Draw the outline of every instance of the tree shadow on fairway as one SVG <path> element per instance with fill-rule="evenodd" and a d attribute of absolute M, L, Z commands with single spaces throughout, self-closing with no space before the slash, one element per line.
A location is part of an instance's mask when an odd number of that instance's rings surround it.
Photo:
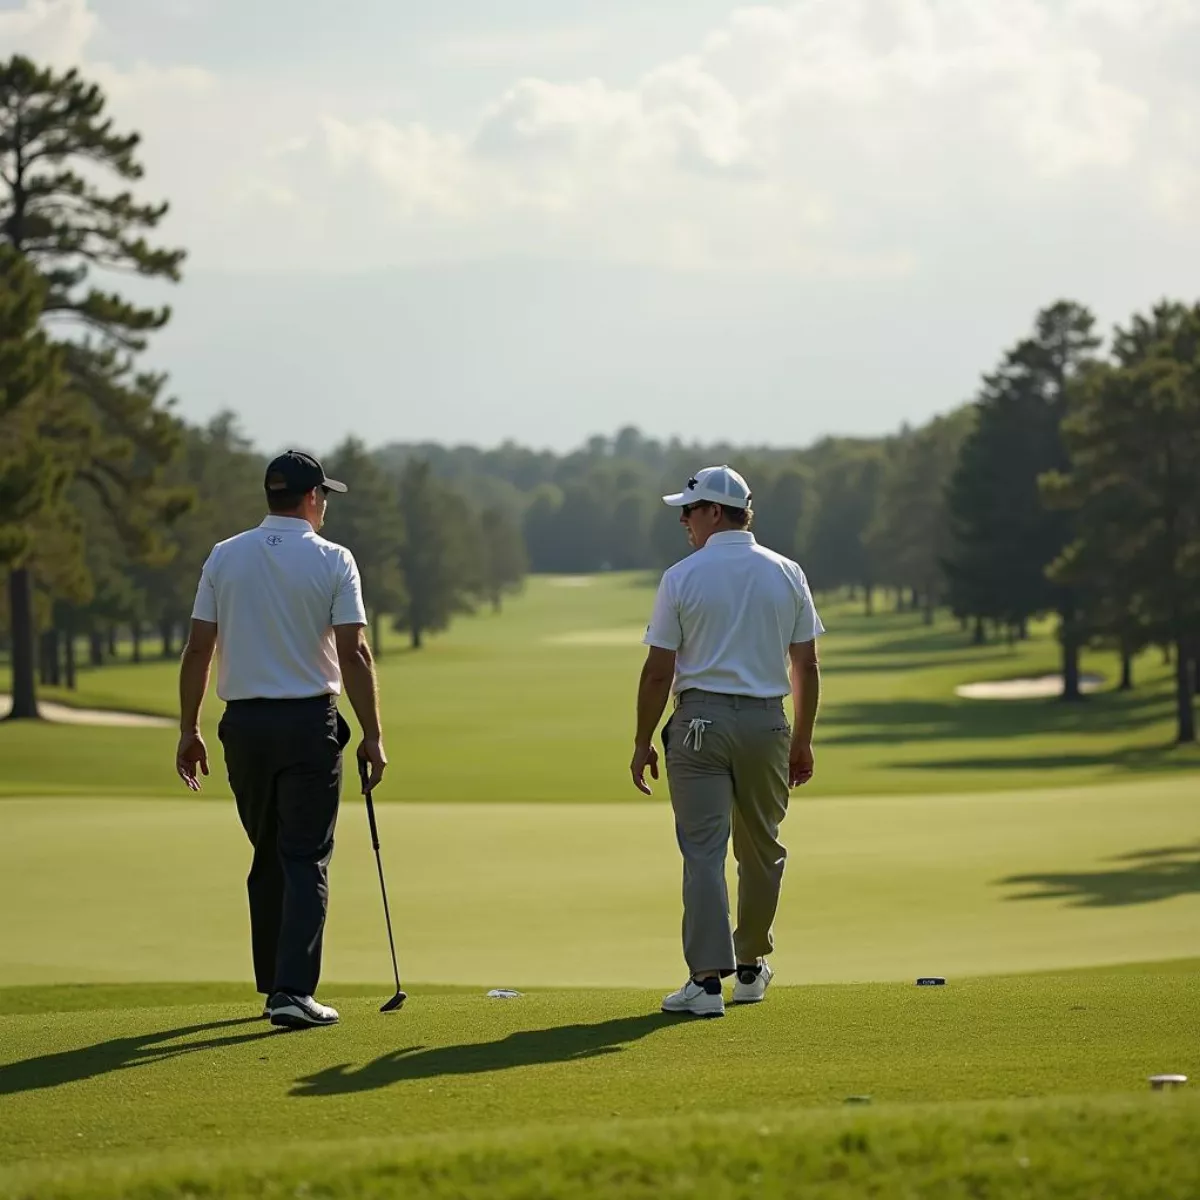
<path fill-rule="evenodd" d="M 1059 700 L 979 701 L 948 697 L 944 700 L 899 699 L 834 703 L 821 715 L 822 741 L 828 745 L 909 745 L 925 741 L 985 741 L 1046 734 L 1106 734 L 1138 730 L 1171 716 L 1171 697 L 1151 693 L 1139 694 L 1108 692 L 1089 697 L 1083 702 L 1070 705 Z M 925 766 L 958 765 L 939 761 Z M 997 755 L 995 761 L 1009 761 L 1005 756 Z"/>
<path fill-rule="evenodd" d="M 413 1046 L 392 1051 L 357 1069 L 343 1063 L 297 1080 L 292 1096 L 331 1096 L 381 1089 L 402 1081 L 487 1073 L 525 1066 L 578 1061 L 621 1052 L 623 1045 L 691 1019 L 658 1014 L 619 1018 L 599 1023 L 516 1032 L 498 1041 L 431 1048 Z"/>
<path fill-rule="evenodd" d="M 119 1038 L 80 1048 L 54 1053 L 0 1066 L 0 1096 L 52 1088 L 135 1067 L 166 1061 L 176 1057 L 250 1042 L 277 1035 L 273 1028 L 242 1036 L 231 1035 L 210 1037 L 178 1044 L 178 1039 L 251 1025 L 262 1025 L 258 1018 L 241 1018 Z"/>
<path fill-rule="evenodd" d="M 1190 846 L 1179 846 L 1140 851 L 1114 857 L 1107 861 L 1117 864 L 1110 870 L 1070 873 L 1039 873 L 1011 876 L 996 882 L 997 886 L 1018 887 L 1035 890 L 1024 890 L 1007 897 L 1011 901 L 1036 900 L 1062 900 L 1072 907 L 1110 907 L 1152 903 L 1184 895 L 1200 894 L 1200 841 Z"/>

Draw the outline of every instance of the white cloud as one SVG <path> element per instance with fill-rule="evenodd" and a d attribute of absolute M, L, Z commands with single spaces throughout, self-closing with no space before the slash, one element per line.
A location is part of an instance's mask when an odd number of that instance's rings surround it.
<path fill-rule="evenodd" d="M 427 60 L 438 64 L 464 66 L 499 65 L 526 62 L 537 59 L 555 61 L 596 49 L 604 43 L 605 35 L 601 29 L 592 27 L 515 31 L 497 31 L 479 35 L 455 37 L 432 45 L 425 53 Z"/>
<path fill-rule="evenodd" d="M 414 112 L 402 121 L 360 108 L 353 89 L 332 85 L 323 97 L 254 77 L 216 78 L 202 67 L 149 65 L 120 69 L 87 60 L 99 24 L 85 0 L 27 0 L 22 10 L 0 14 L 0 46 L 19 45 L 56 62 L 78 61 L 107 87 L 120 120 L 144 131 L 150 185 L 175 199 L 174 234 L 204 261 L 361 266 L 435 258 L 528 252 L 687 266 L 773 268 L 818 275 L 869 277 L 916 271 L 930 251 L 930 231 L 1012 219 L 1009 213 L 1084 204 L 1097 193 L 1122 195 L 1133 209 L 1187 222 L 1200 155 L 1190 122 L 1200 103 L 1187 71 L 1163 68 L 1164 50 L 1198 34 L 1196 0 L 810 0 L 738 9 L 693 45 L 633 79 L 519 77 L 483 106 L 475 122 L 441 129 Z M 567 61 L 588 39 L 582 30 L 503 34 L 436 44 L 429 52 L 500 62 L 538 52 Z"/>
<path fill-rule="evenodd" d="M 21 52 L 41 63 L 61 69 L 76 65 L 82 60 L 85 49 L 99 28 L 99 19 L 89 8 L 87 0 L 27 0 L 23 8 L 0 12 L 0 46 L 8 53 Z"/>

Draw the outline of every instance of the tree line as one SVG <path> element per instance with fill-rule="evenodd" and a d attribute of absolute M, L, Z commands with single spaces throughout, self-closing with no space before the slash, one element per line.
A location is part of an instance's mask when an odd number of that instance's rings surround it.
<path fill-rule="evenodd" d="M 518 588 L 525 573 L 661 569 L 685 552 L 676 514 L 658 500 L 703 464 L 731 462 L 751 480 L 759 538 L 802 562 L 819 591 L 851 590 L 871 613 L 882 589 L 929 620 L 947 606 L 975 639 L 1024 636 L 1031 619 L 1050 612 L 1058 617 L 1065 699 L 1079 698 L 1079 653 L 1087 644 L 1111 647 L 1123 658 L 1122 686 L 1131 686 L 1134 655 L 1149 645 L 1163 646 L 1175 664 L 1179 739 L 1193 740 L 1200 651 L 1200 306 L 1166 301 L 1115 330 L 1106 351 L 1090 311 L 1063 300 L 1037 314 L 1030 332 L 1006 351 L 971 401 L 927 424 L 881 438 L 827 438 L 803 449 L 658 441 L 628 427 L 561 455 L 508 443 L 491 449 L 403 443 L 372 449 L 353 439 L 325 454 L 326 467 L 353 486 L 329 508 L 327 535 L 350 546 L 361 565 L 376 645 L 384 622 L 409 633 L 414 647 L 456 617 Z M 121 270 L 176 283 L 185 253 L 148 244 L 168 207 L 137 202 L 125 187 L 142 179 L 137 136 L 114 132 L 101 92 L 72 72 L 56 75 L 18 56 L 0 67 L 0 566 L 9 582 L 0 611 L 11 655 L 15 716 L 36 713 L 36 682 L 72 682 L 77 640 L 95 665 L 110 660 L 118 630 L 126 630 L 138 658 L 148 631 L 156 631 L 162 654 L 174 655 L 189 613 L 196 576 L 211 545 L 261 518 L 263 454 L 243 436 L 232 413 L 195 428 L 178 417 L 163 378 L 138 367 L 148 336 L 167 322 L 170 309 L 141 308 L 90 285 L 93 270 Z M 116 177 L 118 190 L 104 190 L 96 180 Z"/>

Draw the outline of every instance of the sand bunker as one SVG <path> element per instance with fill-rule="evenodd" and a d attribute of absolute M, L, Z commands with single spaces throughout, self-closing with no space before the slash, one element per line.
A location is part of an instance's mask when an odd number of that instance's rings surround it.
<path fill-rule="evenodd" d="M 1039 677 L 1012 679 L 963 685 L 955 689 L 955 694 L 961 698 L 986 700 L 1018 700 L 1040 698 L 1052 698 L 1061 695 L 1063 684 L 1062 675 L 1052 674 Z M 1081 677 L 1080 686 L 1082 693 L 1096 692 L 1104 682 L 1104 676 L 1084 673 Z"/>
<path fill-rule="evenodd" d="M 57 723 L 93 726 L 164 729 L 175 727 L 175 722 L 166 718 L 109 710 L 95 710 L 75 708 L 41 700 L 38 705 L 42 719 Z M 0 693 L 0 718 L 6 717 L 11 709 L 11 696 Z"/>
<path fill-rule="evenodd" d="M 545 643 L 560 646 L 627 647 L 641 644 L 645 631 L 645 626 L 586 630 L 548 636 L 543 639 Z"/>

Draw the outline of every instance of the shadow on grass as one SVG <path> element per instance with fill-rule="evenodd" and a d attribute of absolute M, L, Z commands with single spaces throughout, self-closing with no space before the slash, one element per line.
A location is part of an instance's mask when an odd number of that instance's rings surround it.
<path fill-rule="evenodd" d="M 956 757 L 889 763 L 889 769 L 903 771 L 954 770 L 978 772 L 985 771 L 1052 771 L 1058 769 L 1108 767 L 1133 774 L 1144 773 L 1200 772 L 1200 754 L 1170 743 L 1157 746 L 1136 747 L 1123 750 L 1101 749 L 1094 752 L 1051 752 L 1025 755 Z"/>
<path fill-rule="evenodd" d="M 239 1036 L 231 1035 L 210 1037 L 181 1044 L 167 1044 L 189 1036 L 264 1024 L 259 1018 L 244 1018 L 190 1026 L 114 1039 L 93 1045 L 46 1055 L 0 1066 L 0 1096 L 52 1088 L 135 1067 L 151 1064 L 194 1053 L 248 1043 L 277 1035 L 277 1030 L 266 1028 L 251 1034 Z"/>
<path fill-rule="evenodd" d="M 487 1073 L 518 1067 L 561 1062 L 573 1062 L 617 1053 L 628 1043 L 692 1018 L 675 1018 L 659 1014 L 620 1018 L 598 1023 L 518 1032 L 498 1041 L 433 1048 L 414 1046 L 392 1051 L 357 1069 L 345 1063 L 297 1080 L 292 1096 L 325 1096 L 357 1093 L 384 1088 L 402 1081 Z"/>
<path fill-rule="evenodd" d="M 1000 662 L 993 654 L 967 653 L 953 657 L 929 655 L 921 656 L 911 656 L 905 661 L 889 661 L 879 656 L 866 657 L 866 651 L 856 651 L 854 655 L 862 655 L 867 661 L 846 661 L 845 656 L 837 654 L 822 662 L 822 674 L 828 676 L 842 674 L 892 674 L 938 670 L 951 667 L 974 665 L 983 662 Z"/>
<path fill-rule="evenodd" d="M 1115 865 L 1111 869 L 1088 872 L 1041 873 L 1010 876 L 997 882 L 997 886 L 1027 888 L 1005 898 L 1011 901 L 1057 900 L 1066 902 L 1068 907 L 1100 908 L 1152 903 L 1184 895 L 1200 894 L 1200 842 L 1188 845 L 1133 852 L 1107 860 Z"/>
<path fill-rule="evenodd" d="M 1042 699 L 1023 701 L 913 700 L 899 699 L 830 704 L 820 715 L 821 739 L 826 745 L 862 745 L 911 744 L 918 741 L 983 740 L 1043 734 L 1095 734 L 1134 731 L 1168 718 L 1173 710 L 1171 697 L 1160 693 L 1111 693 L 1092 696 L 1075 703 Z"/>

